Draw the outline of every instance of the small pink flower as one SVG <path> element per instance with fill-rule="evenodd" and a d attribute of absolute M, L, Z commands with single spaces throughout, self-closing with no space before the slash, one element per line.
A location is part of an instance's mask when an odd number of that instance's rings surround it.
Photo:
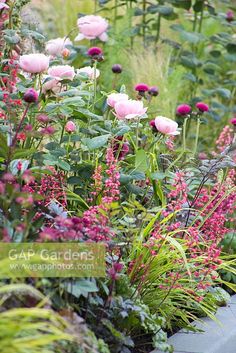
<path fill-rule="evenodd" d="M 126 102 L 129 98 L 127 94 L 121 93 L 110 93 L 112 94 L 108 95 L 107 99 L 107 103 L 110 107 L 114 108 L 116 103 L 122 100 L 126 100 Z"/>
<path fill-rule="evenodd" d="M 160 132 L 164 134 L 171 135 L 177 135 L 181 132 L 177 131 L 178 125 L 176 122 L 168 118 L 161 116 L 159 116 L 155 118 L 155 123 L 156 129 Z"/>
<path fill-rule="evenodd" d="M 234 21 L 234 12 L 230 10 L 228 11 L 227 11 L 226 15 L 226 19 L 229 23 L 230 22 Z"/>
<path fill-rule="evenodd" d="M 29 88 L 24 94 L 23 99 L 25 102 L 30 103 L 36 103 L 38 100 L 39 95 L 38 94 L 36 90 L 32 88 Z"/>
<path fill-rule="evenodd" d="M 37 121 L 42 122 L 40 123 L 45 123 L 49 122 L 49 117 L 45 114 L 41 114 L 37 116 Z"/>
<path fill-rule="evenodd" d="M 74 67 L 67 65 L 56 65 L 58 66 L 53 66 L 48 69 L 48 75 L 53 78 L 59 81 L 64 79 L 73 80 L 73 79 L 75 75 Z"/>
<path fill-rule="evenodd" d="M 82 68 L 81 68 L 77 70 L 77 74 L 86 74 L 90 80 L 93 80 L 95 75 L 94 76 L 95 71 L 93 67 L 87 66 Z M 100 75 L 100 72 L 97 68 L 96 70 L 96 77 L 97 79 Z"/>
<path fill-rule="evenodd" d="M 209 106 L 203 102 L 199 102 L 196 104 L 196 108 L 200 110 L 198 111 L 205 112 L 209 111 Z"/>
<path fill-rule="evenodd" d="M 65 126 L 65 131 L 69 133 L 75 132 L 76 130 L 76 126 L 74 122 L 72 121 L 68 121 Z"/>
<path fill-rule="evenodd" d="M 143 102 L 142 101 L 134 100 L 121 100 L 116 103 L 114 109 L 115 107 L 115 114 L 117 117 L 117 118 L 122 120 L 125 119 L 131 119 L 139 117 L 145 114 L 148 108 L 144 108 L 143 106 Z"/>
<path fill-rule="evenodd" d="M 94 56 L 98 56 L 102 54 L 103 54 L 102 49 L 98 47 L 92 47 L 88 49 L 87 53 L 88 55 L 93 57 Z"/>
<path fill-rule="evenodd" d="M 190 106 L 186 104 L 182 104 L 178 106 L 176 110 L 176 113 L 179 115 L 183 116 L 188 115 L 191 111 L 192 110 L 191 106 Z"/>
<path fill-rule="evenodd" d="M 90 40 L 98 37 L 101 41 L 107 41 L 108 37 L 106 31 L 108 27 L 108 23 L 105 19 L 100 16 L 91 15 L 87 15 L 82 17 L 78 19 L 77 24 L 80 32 L 76 38 L 74 40 L 79 41 L 85 39 L 85 38 Z"/>
<path fill-rule="evenodd" d="M 236 117 L 235 117 L 230 120 L 230 121 L 232 125 L 236 126 Z"/>
<path fill-rule="evenodd" d="M 63 37 L 65 38 L 59 38 L 53 39 L 47 42 L 46 45 L 46 50 L 49 54 L 53 56 L 62 55 L 63 51 L 66 47 L 68 45 L 72 45 L 72 43 L 69 38 Z"/>
<path fill-rule="evenodd" d="M 140 83 L 135 86 L 135 90 L 139 92 L 145 92 L 149 90 L 149 88 L 147 84 L 143 83 Z"/>
<path fill-rule="evenodd" d="M 35 74 L 37 73 L 41 73 L 47 70 L 49 66 L 49 57 L 48 57 L 43 54 L 30 54 L 26 55 L 20 56 L 19 63 L 20 68 L 26 72 Z"/>
<path fill-rule="evenodd" d="M 56 131 L 54 127 L 53 126 L 50 126 L 46 127 L 40 130 L 41 134 L 44 135 L 53 135 L 55 132 Z"/>

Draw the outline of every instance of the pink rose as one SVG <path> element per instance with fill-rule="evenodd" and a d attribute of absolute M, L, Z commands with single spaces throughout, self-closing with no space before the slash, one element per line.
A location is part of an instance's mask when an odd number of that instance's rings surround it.
<path fill-rule="evenodd" d="M 69 133 L 75 132 L 76 130 L 76 126 L 74 122 L 72 121 L 68 121 L 65 126 L 65 131 Z"/>
<path fill-rule="evenodd" d="M 142 101 L 134 100 L 121 100 L 116 103 L 114 107 L 115 109 L 115 115 L 116 115 L 118 119 L 131 119 L 142 116 L 143 115 L 146 113 L 147 110 L 148 109 L 143 107 L 143 103 Z"/>
<path fill-rule="evenodd" d="M 88 66 L 81 68 L 77 70 L 77 74 L 83 73 L 81 74 L 86 74 L 90 80 L 93 80 L 94 78 L 94 68 L 89 66 Z M 96 70 L 96 77 L 97 79 L 100 75 L 100 72 L 97 68 Z"/>
<path fill-rule="evenodd" d="M 69 38 L 58 38 L 51 40 L 46 43 L 46 50 L 50 55 L 54 56 L 61 55 L 63 51 L 67 45 L 72 45 L 72 43 Z"/>
<path fill-rule="evenodd" d="M 56 79 L 50 79 L 50 76 L 49 78 L 48 76 L 49 80 L 46 81 L 42 86 L 42 93 L 44 93 L 44 95 L 47 91 L 52 90 L 55 94 L 60 92 L 61 90 L 61 83 Z"/>
<path fill-rule="evenodd" d="M 108 23 L 105 19 L 100 16 L 91 15 L 87 15 L 82 17 L 78 19 L 77 24 L 80 32 L 76 38 L 74 40 L 79 41 L 85 39 L 85 38 L 90 40 L 98 37 L 101 41 L 107 41 L 108 39 L 108 35 L 107 37 L 106 31 L 108 27 Z"/>
<path fill-rule="evenodd" d="M 0 0 L 0 10 L 5 9 L 9 9 L 9 7 L 6 3 L 5 5 L 6 0 Z"/>
<path fill-rule="evenodd" d="M 110 107 L 114 108 L 116 103 L 122 100 L 126 100 L 126 102 L 129 98 L 127 94 L 119 93 L 110 93 L 112 94 L 108 95 L 107 99 L 107 103 Z"/>
<path fill-rule="evenodd" d="M 41 73 L 47 70 L 49 66 L 49 57 L 48 57 L 43 54 L 30 54 L 26 55 L 20 56 L 19 63 L 20 66 L 22 70 L 23 70 L 26 72 L 35 74 L 37 73 Z"/>
<path fill-rule="evenodd" d="M 48 75 L 53 78 L 59 81 L 64 79 L 73 80 L 75 73 L 74 68 L 68 65 L 59 65 L 57 66 L 53 66 L 48 69 Z"/>
<path fill-rule="evenodd" d="M 181 132 L 177 131 L 178 125 L 176 122 L 168 118 L 161 116 L 159 116 L 155 118 L 155 123 L 156 129 L 160 132 L 164 134 L 171 135 L 177 135 Z"/>

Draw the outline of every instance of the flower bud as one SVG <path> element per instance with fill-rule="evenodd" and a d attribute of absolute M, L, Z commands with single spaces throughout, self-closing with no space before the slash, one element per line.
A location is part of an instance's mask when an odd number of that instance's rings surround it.
<path fill-rule="evenodd" d="M 150 86 L 148 91 L 149 95 L 154 97 L 159 95 L 159 91 L 158 87 L 154 86 L 151 87 Z"/>
<path fill-rule="evenodd" d="M 76 126 L 74 122 L 72 121 L 68 121 L 65 126 L 65 131 L 69 133 L 72 133 L 76 131 Z"/>
<path fill-rule="evenodd" d="M 120 74 L 122 71 L 122 66 L 119 64 L 114 64 L 112 67 L 112 72 L 116 74 Z"/>
<path fill-rule="evenodd" d="M 38 100 L 38 95 L 37 91 L 36 91 L 32 88 L 29 89 L 24 93 L 23 100 L 28 103 L 36 103 Z"/>

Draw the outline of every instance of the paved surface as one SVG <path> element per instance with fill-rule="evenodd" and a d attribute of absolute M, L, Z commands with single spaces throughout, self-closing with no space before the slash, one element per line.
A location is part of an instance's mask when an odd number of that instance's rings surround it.
<path fill-rule="evenodd" d="M 219 308 L 216 315 L 219 322 L 215 322 L 209 318 L 202 319 L 203 322 L 193 322 L 192 325 L 203 330 L 203 333 L 195 333 L 184 330 L 181 330 L 177 333 L 169 338 L 168 341 L 174 348 L 174 353 L 236 353 L 236 295 L 231 297 L 231 303 L 226 307 Z M 162 353 L 161 351 L 155 350 L 150 353 Z"/>

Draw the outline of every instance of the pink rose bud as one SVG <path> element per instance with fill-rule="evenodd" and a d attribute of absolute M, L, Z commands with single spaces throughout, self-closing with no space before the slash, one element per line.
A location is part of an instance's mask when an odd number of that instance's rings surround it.
<path fill-rule="evenodd" d="M 24 93 L 23 100 L 28 103 L 36 103 L 38 100 L 38 95 L 37 91 L 36 91 L 32 88 L 29 89 Z"/>
<path fill-rule="evenodd" d="M 70 50 L 66 48 L 64 48 L 62 52 L 63 59 L 64 57 L 65 59 L 69 57 L 70 53 Z"/>
<path fill-rule="evenodd" d="M 30 55 L 26 55 L 20 56 L 19 63 L 19 65 L 23 71 L 34 74 L 41 73 L 47 70 L 49 66 L 49 57 L 48 57 L 43 54 L 28 54 Z"/>
<path fill-rule="evenodd" d="M 72 121 L 68 121 L 65 126 L 65 131 L 69 133 L 72 133 L 76 131 L 76 126 L 74 122 Z"/>
<path fill-rule="evenodd" d="M 184 116 L 188 115 L 191 111 L 192 110 L 191 106 L 190 106 L 186 104 L 182 104 L 178 106 L 176 110 L 176 113 L 179 115 Z"/>

